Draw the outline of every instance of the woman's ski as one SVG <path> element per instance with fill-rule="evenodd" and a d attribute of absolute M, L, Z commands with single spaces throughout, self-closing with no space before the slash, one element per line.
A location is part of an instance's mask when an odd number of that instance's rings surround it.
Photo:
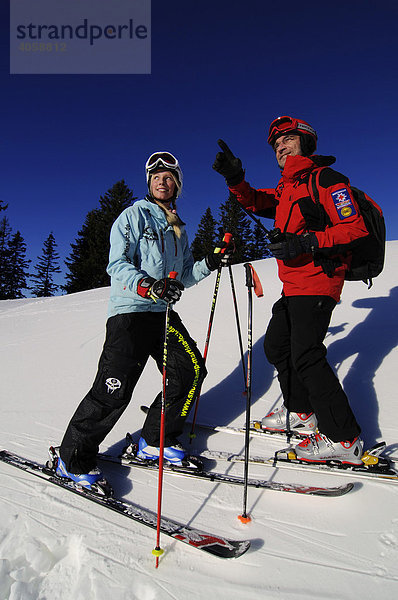
<path fill-rule="evenodd" d="M 299 494 L 332 497 L 336 497 L 344 495 L 352 490 L 354 484 L 350 483 L 333 487 L 308 486 L 303 484 L 292 484 L 260 479 L 248 479 L 248 485 L 252 487 L 282 492 L 298 493 Z M 168 465 L 165 469 L 163 473 L 184 477 L 206 480 L 216 483 L 224 483 L 236 485 L 244 485 L 244 479 L 241 477 L 210 471 L 194 469 L 187 469 L 173 465 Z M 117 457 L 106 454 L 99 454 L 97 459 L 116 463 L 123 466 L 130 467 L 136 467 L 148 470 L 157 470 L 158 466 L 156 462 L 143 461 L 139 459 L 135 459 L 134 455 Z M 210 458 L 214 459 L 218 459 L 218 453 L 211 453 Z M 199 456 L 207 458 L 206 453 Z"/>
<path fill-rule="evenodd" d="M 157 528 L 157 514 L 136 504 L 108 496 L 96 496 L 83 489 L 73 482 L 57 477 L 43 465 L 16 455 L 3 449 L 0 453 L 0 461 L 24 471 L 74 493 L 84 498 L 153 529 Z M 244 540 L 231 540 L 219 535 L 215 535 L 178 522 L 168 518 L 162 517 L 160 527 L 161 532 L 194 548 L 200 549 L 209 554 L 223 558 L 237 558 L 246 552 L 250 546 L 250 541 Z"/>

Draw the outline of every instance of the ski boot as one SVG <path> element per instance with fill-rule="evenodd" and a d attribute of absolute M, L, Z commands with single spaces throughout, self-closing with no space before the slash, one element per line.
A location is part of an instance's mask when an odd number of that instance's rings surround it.
<path fill-rule="evenodd" d="M 94 495 L 111 497 L 113 495 L 113 491 L 110 485 L 104 477 L 102 472 L 97 467 L 86 474 L 76 474 L 72 473 L 67 470 L 64 462 L 60 457 L 59 452 L 59 448 L 49 447 L 49 461 L 46 463 L 46 467 L 58 478 L 73 482 L 86 491 Z"/>
<path fill-rule="evenodd" d="M 308 435 L 316 432 L 317 424 L 317 419 L 314 413 L 301 413 L 289 412 L 289 416 L 286 408 L 283 404 L 280 408 L 268 414 L 262 419 L 261 424 L 262 429 L 271 431 L 282 432 L 290 432 L 299 434 Z"/>
<path fill-rule="evenodd" d="M 336 462 L 344 465 L 363 466 L 362 456 L 363 448 L 363 442 L 358 436 L 351 441 L 332 442 L 328 437 L 321 433 L 309 436 L 297 445 L 294 449 L 297 459 L 307 462 L 320 463 Z"/>
<path fill-rule="evenodd" d="M 203 466 L 201 462 L 197 457 L 187 456 L 186 452 L 180 443 L 174 444 L 176 445 L 164 447 L 164 451 L 163 456 L 166 467 L 174 470 L 199 471 L 203 470 Z M 132 462 L 151 463 L 158 463 L 160 451 L 159 447 L 148 445 L 144 438 L 140 437 L 137 444 L 133 440 L 129 432 L 126 436 L 126 441 L 127 445 L 122 454 L 122 458 L 128 459 Z"/>
<path fill-rule="evenodd" d="M 186 456 L 186 452 L 180 444 L 176 444 L 172 446 L 164 447 L 164 460 L 172 464 L 181 466 L 183 460 Z M 148 460 L 155 460 L 159 458 L 160 448 L 158 447 L 148 445 L 144 438 L 140 437 L 138 444 L 138 448 L 137 457 Z"/>

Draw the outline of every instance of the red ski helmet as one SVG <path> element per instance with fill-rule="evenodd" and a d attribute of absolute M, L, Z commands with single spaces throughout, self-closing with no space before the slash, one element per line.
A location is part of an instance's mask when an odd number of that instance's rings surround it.
<path fill-rule="evenodd" d="M 301 119 L 295 118 L 288 116 L 281 116 L 274 120 L 270 125 L 268 138 L 268 142 L 273 148 L 277 138 L 288 133 L 293 133 L 300 136 L 301 148 L 304 156 L 308 156 L 314 153 L 316 149 L 317 140 L 317 136 L 316 132 L 308 123 Z"/>

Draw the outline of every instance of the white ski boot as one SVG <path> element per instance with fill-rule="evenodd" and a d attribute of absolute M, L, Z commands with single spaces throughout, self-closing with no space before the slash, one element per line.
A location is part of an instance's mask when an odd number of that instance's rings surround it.
<path fill-rule="evenodd" d="M 328 437 L 321 433 L 309 436 L 297 445 L 294 450 L 298 459 L 308 462 L 323 463 L 330 461 L 336 461 L 344 464 L 363 465 L 361 458 L 363 451 L 363 442 L 358 436 L 351 441 L 332 442 Z"/>
<path fill-rule="evenodd" d="M 262 429 L 273 431 L 288 432 L 296 432 L 300 434 L 306 433 L 310 434 L 316 432 L 317 424 L 317 420 L 314 413 L 301 413 L 289 412 L 289 419 L 288 416 L 288 412 L 285 406 L 283 404 L 281 407 L 265 416 L 261 421 Z"/>

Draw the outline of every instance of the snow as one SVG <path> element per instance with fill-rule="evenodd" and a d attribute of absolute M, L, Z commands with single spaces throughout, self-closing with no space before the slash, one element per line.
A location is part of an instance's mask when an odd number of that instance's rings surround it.
<path fill-rule="evenodd" d="M 211 532 L 253 541 L 250 551 L 235 561 L 211 557 L 163 535 L 160 542 L 165 552 L 156 571 L 152 550 L 155 545 L 155 532 L 0 462 L 0 600 L 107 600 L 116 597 L 120 600 L 202 600 L 212 595 L 222 600 L 366 599 L 398 597 L 398 516 L 396 510 L 398 485 L 371 481 L 357 482 L 353 491 L 343 497 L 331 499 L 248 488 L 248 509 L 253 521 L 245 526 L 236 517 L 242 512 L 243 488 L 165 475 L 163 495 L 163 514 Z M 28 299 L 0 302 L 2 415 L 0 427 L 1 447 L 43 463 L 49 444 L 58 445 L 71 415 L 92 382 L 103 341 L 109 290 L 105 288 L 72 295 L 45 299 Z M 346 283 L 341 304 L 336 307 L 326 341 L 330 359 L 346 389 L 368 445 L 385 438 L 391 454 L 398 458 L 395 398 L 397 383 L 397 304 L 396 265 L 398 261 L 398 240 L 387 244 L 386 268 L 369 291 L 362 282 Z M 228 272 L 223 271 L 207 362 L 209 371 L 200 401 L 198 422 L 213 424 L 244 424 L 243 377 Z M 267 364 L 262 351 L 262 339 L 272 305 L 281 291 L 273 259 L 253 263 L 264 287 L 264 298 L 253 297 L 253 377 L 252 418 L 259 418 L 282 401 L 273 369 Z M 153 364 L 148 364 L 130 405 L 100 449 L 119 452 L 126 432 L 138 434 L 144 418 L 139 405 L 151 403 L 161 385 L 161 377 Z M 106 465 L 104 469 L 117 495 L 156 511 L 158 474 Z M 203 351 L 215 278 L 213 274 L 197 286 L 185 291 L 176 309 Z M 317 485 L 335 485 L 349 481 L 347 477 L 252 465 L 249 474 L 253 477 Z M 193 447 L 243 452 L 244 437 L 199 430 Z M 233 267 L 245 347 L 247 336 L 247 291 L 243 265 Z M 251 453 L 270 455 L 281 443 L 252 438 Z M 214 469 L 240 475 L 243 465 L 219 462 Z"/>

